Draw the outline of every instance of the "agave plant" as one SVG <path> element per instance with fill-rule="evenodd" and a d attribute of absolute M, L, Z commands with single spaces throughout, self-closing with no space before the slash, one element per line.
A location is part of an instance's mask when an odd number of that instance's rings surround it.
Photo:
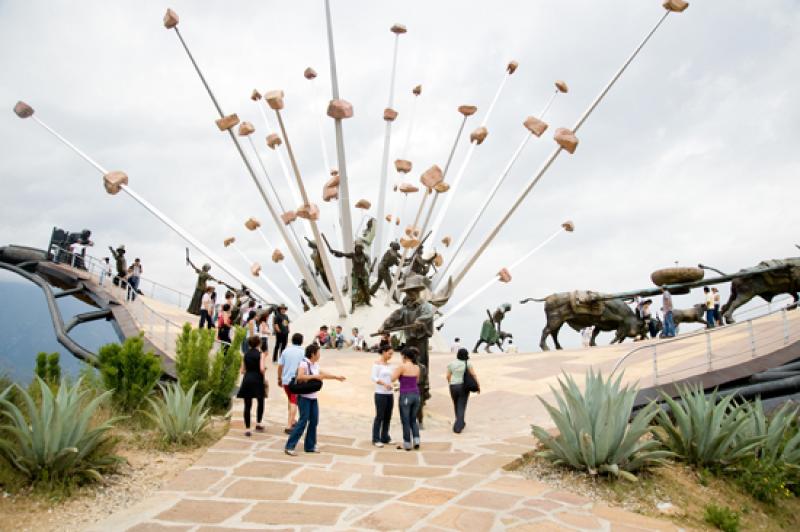
<path fill-rule="evenodd" d="M 41 378 L 35 377 L 42 400 L 38 406 L 28 391 L 18 385 L 18 395 L 25 412 L 4 397 L 0 397 L 0 409 L 8 422 L 0 427 L 3 436 L 0 440 L 0 453 L 16 468 L 34 483 L 49 482 L 53 483 L 87 479 L 102 480 L 102 473 L 116 465 L 121 459 L 108 451 L 109 437 L 108 432 L 118 418 L 110 419 L 97 426 L 92 426 L 91 420 L 98 407 L 109 399 L 110 391 L 86 402 L 86 390 L 81 390 L 80 380 L 71 386 L 63 380 L 55 395 Z M 1 396 L 7 395 L 9 388 Z"/>
<path fill-rule="evenodd" d="M 171 383 L 166 386 L 159 384 L 163 397 L 156 400 L 146 398 L 151 407 L 151 412 L 145 412 L 156 424 L 164 439 L 171 443 L 187 443 L 195 439 L 198 434 L 205 428 L 209 421 L 208 414 L 208 409 L 203 409 L 209 397 L 209 393 L 205 394 L 195 405 L 194 400 L 194 395 L 197 384 L 196 382 L 185 392 L 178 383 Z"/>
<path fill-rule="evenodd" d="M 758 459 L 765 463 L 774 464 L 781 463 L 800 468 L 800 433 L 794 423 L 797 417 L 800 407 L 788 402 L 783 404 L 770 418 L 766 416 L 761 399 L 757 398 L 754 403 L 747 405 L 743 410 L 743 415 L 747 418 L 736 438 L 741 440 L 748 439 L 761 438 L 762 441 L 758 448 Z"/>
<path fill-rule="evenodd" d="M 556 464 L 584 470 L 593 475 L 603 473 L 635 481 L 637 477 L 632 473 L 649 466 L 658 465 L 673 453 L 663 449 L 657 440 L 643 438 L 649 431 L 649 424 L 656 414 L 657 406 L 652 403 L 638 412 L 629 424 L 637 389 L 627 386 L 620 388 L 621 375 L 615 379 L 604 380 L 601 373 L 595 374 L 590 368 L 585 377 L 585 390 L 583 394 L 569 374 L 563 380 L 559 379 L 560 392 L 551 388 L 558 404 L 558 409 L 539 397 L 560 432 L 556 437 L 551 436 L 543 427 L 532 425 L 533 433 L 546 448 L 540 455 Z"/>
<path fill-rule="evenodd" d="M 745 404 L 737 404 L 733 402 L 733 394 L 720 398 L 716 390 L 707 397 L 700 385 L 678 386 L 679 400 L 675 400 L 663 392 L 660 394 L 671 410 L 671 416 L 665 410 L 659 410 L 657 420 L 658 429 L 654 431 L 654 435 L 680 458 L 690 464 L 706 466 L 727 466 L 754 454 L 763 441 L 763 436 L 754 432 L 748 435 L 740 431 L 750 422 L 751 417 Z"/>

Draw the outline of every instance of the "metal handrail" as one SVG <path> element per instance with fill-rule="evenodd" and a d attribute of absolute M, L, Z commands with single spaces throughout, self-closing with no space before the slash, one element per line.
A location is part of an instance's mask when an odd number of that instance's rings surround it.
<path fill-rule="evenodd" d="M 666 339 L 662 339 L 634 348 L 618 359 L 611 371 L 612 376 L 628 358 L 641 351 L 652 348 L 653 352 L 654 377 L 658 380 L 657 361 L 657 351 L 659 347 L 693 338 L 702 335 L 707 335 L 707 344 L 710 344 L 710 337 L 709 335 L 711 330 L 729 330 L 738 326 L 747 325 L 750 331 L 751 345 L 751 351 L 755 357 L 755 346 L 753 338 L 752 320 L 772 315 L 781 312 L 785 312 L 788 305 L 779 307 L 773 310 L 774 302 L 770 302 L 742 311 L 738 316 L 743 314 L 755 312 L 760 309 L 767 308 L 767 312 L 750 318 L 744 321 L 738 321 L 734 323 L 715 327 L 714 329 L 702 329 L 681 335 L 677 337 Z M 790 296 L 778 300 L 778 302 L 794 301 Z M 710 356 L 707 362 L 710 369 L 712 362 Z M 706 346 L 710 354 L 710 345 Z"/>

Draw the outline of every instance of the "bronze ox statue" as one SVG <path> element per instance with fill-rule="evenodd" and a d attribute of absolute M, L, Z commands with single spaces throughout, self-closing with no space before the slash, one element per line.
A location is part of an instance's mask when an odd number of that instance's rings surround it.
<path fill-rule="evenodd" d="M 594 327 L 590 342 L 590 346 L 595 346 L 597 337 L 601 331 L 616 331 L 612 343 L 622 342 L 626 338 L 636 338 L 645 335 L 644 321 L 640 320 L 622 298 L 614 298 L 613 295 L 589 291 L 574 291 L 552 294 L 542 299 L 528 298 L 519 302 L 523 304 L 533 301 L 545 303 L 546 324 L 543 330 L 539 347 L 544 351 L 548 351 L 547 337 L 552 336 L 556 349 L 562 349 L 558 339 L 559 331 L 565 322 L 577 331 L 590 326 Z"/>
<path fill-rule="evenodd" d="M 726 323 L 734 323 L 733 312 L 755 297 L 760 297 L 768 302 L 778 295 L 786 293 L 792 296 L 794 303 L 790 308 L 797 308 L 798 292 L 800 288 L 800 258 L 787 258 L 775 260 L 763 261 L 756 267 L 742 270 L 732 275 L 730 298 L 723 306 L 721 311 Z M 703 267 L 709 269 L 713 268 Z"/>

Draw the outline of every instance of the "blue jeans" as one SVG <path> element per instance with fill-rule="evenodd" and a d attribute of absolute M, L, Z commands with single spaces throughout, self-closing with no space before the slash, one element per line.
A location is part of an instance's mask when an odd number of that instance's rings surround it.
<path fill-rule="evenodd" d="M 316 447 L 317 443 L 317 427 L 319 419 L 319 411 L 317 399 L 311 399 L 301 396 L 298 399 L 299 418 L 292 431 L 286 444 L 286 449 L 294 450 L 301 436 L 305 431 L 304 450 L 311 453 Z"/>
<path fill-rule="evenodd" d="M 709 308 L 711 309 L 706 309 L 706 316 L 707 328 L 714 328 L 715 326 L 715 312 L 713 308 Z"/>
<path fill-rule="evenodd" d="M 375 393 L 374 398 L 376 413 L 373 424 L 372 439 L 373 443 L 380 442 L 386 444 L 391 443 L 391 439 L 389 432 L 392 414 L 394 399 L 393 394 L 389 393 L 387 394 Z"/>
<path fill-rule="evenodd" d="M 674 320 L 672 311 L 667 311 L 664 316 L 664 337 L 674 337 L 676 334 Z"/>
<path fill-rule="evenodd" d="M 412 436 L 413 438 L 413 445 L 419 445 L 420 441 L 419 428 L 417 416 L 420 406 L 420 397 L 419 393 L 405 393 L 400 395 L 399 400 L 399 408 L 403 434 L 403 447 L 406 449 L 412 449 Z"/>

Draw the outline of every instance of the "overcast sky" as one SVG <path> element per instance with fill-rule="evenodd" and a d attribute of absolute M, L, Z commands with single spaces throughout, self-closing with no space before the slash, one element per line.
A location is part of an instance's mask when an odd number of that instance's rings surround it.
<path fill-rule="evenodd" d="M 181 30 L 225 111 L 255 123 L 257 144 L 285 204 L 294 205 L 275 154 L 264 147 L 265 125 L 249 96 L 252 89 L 286 91 L 285 122 L 310 194 L 321 204 L 321 187 L 327 178 L 317 124 L 322 115 L 327 152 L 335 165 L 333 121 L 324 115 L 330 89 L 322 1 L 194 2 L 0 2 L 0 100 L 8 111 L 0 115 L 0 242 L 45 247 L 52 226 L 93 229 L 97 256 L 121 242 L 144 262 L 147 276 L 190 293 L 195 277 L 184 265 L 184 242 L 126 195 L 107 196 L 98 173 L 29 120 L 21 122 L 10 110 L 19 98 L 31 103 L 38 115 L 106 167 L 128 172 L 130 186 L 243 271 L 248 267 L 236 253 L 222 247 L 223 238 L 236 235 L 244 252 L 260 262 L 284 291 L 295 293 L 259 238 L 242 227 L 246 217 L 260 218 L 273 242 L 280 238 L 229 139 L 215 126 L 216 112 L 173 33 L 160 22 L 167 6 L 179 12 Z M 764 259 L 795 256 L 800 108 L 796 97 L 800 75 L 800 11 L 795 0 L 764 3 L 695 1 L 684 14 L 672 14 L 579 132 L 580 144 L 575 155 L 562 154 L 459 288 L 453 304 L 551 234 L 566 218 L 575 221 L 576 232 L 560 236 L 515 272 L 513 281 L 488 292 L 446 325 L 445 333 L 474 343 L 487 309 L 509 300 L 515 306 L 503 327 L 515 334 L 522 349 L 535 349 L 544 320 L 541 304 L 518 305 L 519 298 L 577 289 L 616 291 L 650 286 L 651 271 L 675 264 L 708 263 L 726 271 L 752 266 Z M 409 27 L 400 42 L 391 161 L 401 157 L 413 161 L 412 182 L 431 164 L 444 165 L 460 119 L 455 107 L 473 103 L 480 110 L 467 124 L 467 133 L 479 125 L 511 59 L 521 66 L 508 81 L 488 123 L 489 137 L 476 149 L 440 234 L 456 238 L 524 135 L 522 120 L 543 108 L 557 78 L 567 81 L 571 91 L 558 97 L 546 119 L 552 129 L 529 144 L 467 246 L 474 248 L 553 148 L 552 130 L 571 126 L 663 12 L 660 0 L 617 1 L 377 2 L 332 1 L 341 96 L 354 104 L 355 117 L 343 123 L 352 202 L 364 197 L 376 205 L 394 36 L 387 29 L 397 21 Z M 334 234 L 335 208 L 323 205 L 321 230 Z M 413 130 L 406 144 L 413 105 L 411 88 L 422 83 Z M 451 167 L 458 170 L 468 145 L 464 137 Z M 408 221 L 421 196 L 410 196 L 403 218 Z M 302 77 L 307 65 L 317 69 L 316 87 Z M 575 345 L 579 335 L 564 328 L 563 342 Z M 678 307 L 698 302 L 698 294 L 678 298 Z M 353 210 L 355 226 L 362 212 Z"/>

